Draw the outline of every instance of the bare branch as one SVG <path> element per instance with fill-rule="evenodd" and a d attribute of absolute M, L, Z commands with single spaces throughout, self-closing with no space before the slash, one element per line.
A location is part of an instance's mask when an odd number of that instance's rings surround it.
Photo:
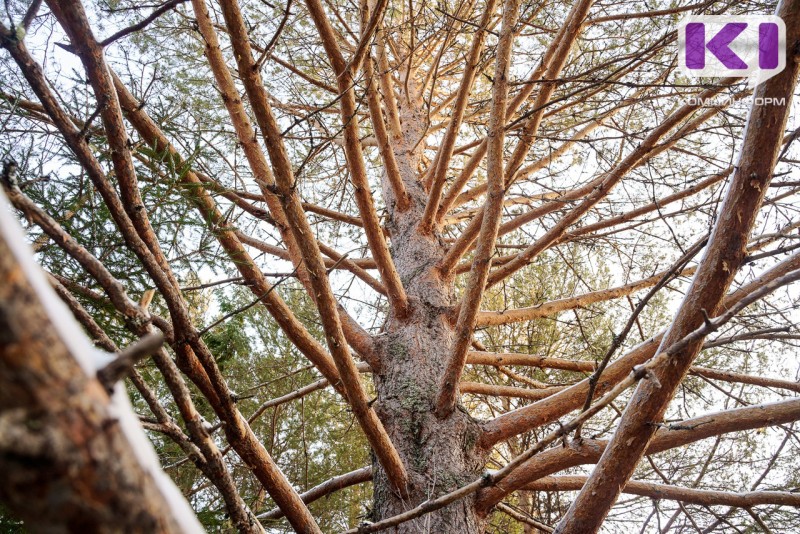
<path fill-rule="evenodd" d="M 470 94 L 477 71 L 487 32 L 494 15 L 497 0 L 489 0 L 486 5 L 478 27 L 472 39 L 472 43 L 466 59 L 466 66 L 460 83 L 448 126 L 432 164 L 430 173 L 426 181 L 430 191 L 423 215 L 419 225 L 419 231 L 423 234 L 429 234 L 436 223 L 435 217 L 439 208 L 441 196 L 458 134 L 461 127 Z M 493 102 L 492 116 L 499 112 L 500 129 L 495 128 L 487 135 L 487 139 L 500 134 L 501 147 L 503 142 L 502 130 L 505 124 L 505 108 L 497 108 Z M 509 31 L 507 39 L 513 42 L 513 27 Z M 502 102 L 505 107 L 506 97 L 504 96 Z M 504 48 L 498 47 L 498 54 Z M 504 76 L 501 69 L 499 75 Z M 497 67 L 502 67 L 498 61 Z"/>
<path fill-rule="evenodd" d="M 345 152 L 351 180 L 355 189 L 355 197 L 364 226 L 369 245 L 387 291 L 387 295 L 398 316 L 403 317 L 408 313 L 407 296 L 395 268 L 382 232 L 368 183 L 358 131 L 358 125 L 355 119 L 356 111 L 352 74 L 346 65 L 334 33 L 319 0 L 306 0 L 309 12 L 316 26 L 329 59 L 335 71 L 340 95 L 341 117 L 344 124 Z"/>
<path fill-rule="evenodd" d="M 541 425 L 547 424 L 580 407 L 585 400 L 588 389 L 588 378 L 546 399 L 504 414 L 486 423 L 481 443 L 485 447 L 489 447 L 498 442 Z M 643 364 L 655 355 L 657 349 L 663 338 L 663 331 L 643 342 L 609 365 L 602 376 L 602 380 L 598 385 L 598 393 L 601 394 L 626 377 L 634 366 Z M 790 258 L 782 262 L 747 284 L 729 294 L 723 301 L 723 308 L 728 309 L 767 285 L 800 268 L 800 254 L 796 254 Z"/>
<path fill-rule="evenodd" d="M 102 47 L 105 47 L 122 38 L 139 31 L 145 28 L 163 14 L 173 9 L 188 0 L 169 0 L 154 11 L 140 22 L 123 29 L 103 40 L 98 44 Z"/>
<path fill-rule="evenodd" d="M 725 505 L 746 508 L 759 505 L 800 506 L 800 494 L 786 491 L 758 491 L 737 493 L 725 491 L 702 490 L 640 481 L 629 481 L 621 492 L 658 499 L 664 499 L 675 500 L 687 503 L 714 506 Z M 577 491 L 581 489 L 587 480 L 587 476 L 560 476 L 556 477 L 544 477 L 534 482 L 527 484 L 524 489 L 534 491 Z"/>
<path fill-rule="evenodd" d="M 505 115 L 507 103 L 509 62 L 513 45 L 514 29 L 518 19 L 519 4 L 518 0 L 506 0 L 503 9 L 503 20 L 497 54 L 489 130 L 488 164 L 489 192 L 477 247 L 468 284 L 463 297 L 455 329 L 452 351 L 440 383 L 435 415 L 440 418 L 446 417 L 456 408 L 458 383 L 465 363 L 490 267 L 505 195 L 503 155 Z M 435 208 L 426 211 L 431 219 L 435 213 Z M 441 152 L 442 159 L 450 156 L 445 152 Z M 435 200 L 431 197 L 429 203 Z"/>
<path fill-rule="evenodd" d="M 794 422 L 800 419 L 800 400 L 793 399 L 784 401 L 740 408 L 710 414 L 660 427 L 647 448 L 647 454 L 650 455 L 690 444 L 713 436 Z M 550 449 L 520 465 L 518 469 L 507 477 L 503 485 L 485 489 L 479 496 L 477 505 L 479 510 L 486 512 L 506 495 L 545 476 L 579 465 L 597 463 L 609 442 L 584 438 L 582 440 L 570 442 L 568 447 Z"/>
<path fill-rule="evenodd" d="M 408 482 L 408 476 L 400 457 L 377 416 L 370 406 L 354 362 L 348 348 L 339 314 L 339 308 L 329 284 L 327 274 L 317 242 L 303 210 L 295 186 L 295 177 L 277 124 L 273 116 L 259 73 L 255 68 L 242 16 L 236 1 L 232 0 L 223 5 L 223 13 L 231 35 L 239 67 L 239 72 L 244 82 L 250 102 L 254 109 L 267 145 L 275 173 L 276 191 L 306 268 L 308 269 L 312 295 L 318 307 L 328 346 L 337 368 L 346 397 L 369 442 L 398 492 L 405 493 Z"/>
<path fill-rule="evenodd" d="M 688 294 L 660 346 L 667 347 L 696 328 L 708 314 L 716 312 L 746 253 L 746 242 L 769 184 L 782 140 L 789 109 L 787 105 L 763 106 L 754 105 L 744 136 L 740 160 L 709 242 L 706 254 L 698 269 Z M 556 529 L 561 533 L 595 532 L 638 463 L 654 432 L 651 424 L 662 420 L 668 402 L 703 344 L 701 339 L 689 346 L 672 365 L 655 370 L 660 386 L 656 388 L 650 383 L 640 385 L 629 403 L 606 454 L 594 470 L 589 480 Z M 774 97 L 791 99 L 799 69 L 796 63 L 757 88 L 755 98 Z M 800 11 L 792 0 L 781 4 L 779 14 L 787 24 L 787 38 L 794 44 L 800 36 Z M 593 503 L 587 509 L 588 499 Z"/>
<path fill-rule="evenodd" d="M 150 356 L 160 348 L 164 341 L 163 333 L 155 332 L 140 339 L 117 354 L 115 359 L 97 372 L 97 378 L 107 391 L 113 391 L 114 385 L 127 375 L 131 373 L 136 364 Z"/>
<path fill-rule="evenodd" d="M 372 478 L 372 468 L 368 466 L 332 478 L 316 486 L 301 494 L 301 497 L 306 504 L 310 503 L 327 496 L 336 491 L 354 485 L 370 481 Z M 277 519 L 283 516 L 282 512 L 277 508 L 263 514 L 260 514 L 256 517 L 261 520 Z"/>

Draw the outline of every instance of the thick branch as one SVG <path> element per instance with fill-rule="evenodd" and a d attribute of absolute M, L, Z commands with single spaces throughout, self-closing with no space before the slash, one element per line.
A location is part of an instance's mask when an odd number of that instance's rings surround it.
<path fill-rule="evenodd" d="M 503 18 L 500 40 L 498 45 L 488 137 L 488 161 L 487 174 L 489 182 L 489 189 L 485 212 L 470 276 L 462 301 L 455 329 L 454 340 L 449 359 L 441 380 L 436 405 L 436 414 L 440 419 L 448 416 L 455 407 L 457 400 L 457 387 L 466 359 L 490 267 L 501 216 L 505 191 L 503 156 L 505 116 L 508 93 L 508 71 L 514 35 L 514 27 L 518 19 L 519 4 L 518 0 L 506 0 L 503 10 Z M 435 213 L 435 206 L 430 211 L 425 208 L 431 220 Z"/>
<path fill-rule="evenodd" d="M 647 455 L 654 454 L 723 434 L 789 423 L 800 420 L 800 398 L 719 412 L 662 426 L 648 446 Z M 581 441 L 572 441 L 567 448 L 556 448 L 546 451 L 522 464 L 516 471 L 508 476 L 501 487 L 497 486 L 483 490 L 479 495 L 477 505 L 479 511 L 485 513 L 509 494 L 542 477 L 579 465 L 596 463 L 601 457 L 608 442 L 583 438 Z"/>
<path fill-rule="evenodd" d="M 387 124 L 381 109 L 380 95 L 375 78 L 375 74 L 371 57 L 365 63 L 364 68 L 365 74 L 368 80 L 367 93 L 370 119 L 378 144 L 379 151 L 384 165 L 384 171 L 397 203 L 397 209 L 401 212 L 406 211 L 410 206 L 410 199 L 402 179 L 401 172 L 396 159 L 387 128 Z"/>
<path fill-rule="evenodd" d="M 301 497 L 306 504 L 313 502 L 334 492 L 353 485 L 371 481 L 373 476 L 371 466 L 367 466 L 362 468 L 340 475 L 334 477 L 316 486 L 301 494 Z M 261 520 L 277 519 L 284 516 L 280 510 L 277 508 L 256 517 Z"/>
<path fill-rule="evenodd" d="M 229 30 L 239 66 L 239 71 L 266 143 L 275 174 L 276 190 L 305 266 L 308 270 L 313 299 L 317 305 L 329 348 L 339 373 L 346 397 L 370 444 L 396 490 L 403 494 L 408 482 L 408 477 L 401 459 L 377 416 L 370 406 L 353 359 L 347 346 L 337 303 L 330 287 L 322 256 L 297 194 L 294 174 L 276 121 L 272 113 L 260 75 L 255 68 L 246 28 L 236 0 L 230 0 L 221 6 Z"/>
<path fill-rule="evenodd" d="M 0 300 L 3 304 L 0 314 L 4 334 L 0 340 L 0 392 L 0 465 L 3 475 L 0 485 L 0 497 L 30 528 L 42 530 L 61 530 L 68 524 L 90 524 L 101 530 L 146 530 L 154 532 L 203 532 L 188 504 L 161 470 L 154 452 L 121 389 L 111 399 L 95 377 L 97 351 L 53 292 L 23 244 L 25 239 L 4 198 L 0 192 Z"/>

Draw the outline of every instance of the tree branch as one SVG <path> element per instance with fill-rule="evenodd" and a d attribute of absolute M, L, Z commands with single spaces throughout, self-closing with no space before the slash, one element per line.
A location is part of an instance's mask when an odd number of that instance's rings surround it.
<path fill-rule="evenodd" d="M 514 40 L 514 28 L 518 20 L 519 0 L 506 0 L 503 9 L 503 19 L 496 59 L 492 104 L 487 137 L 489 141 L 487 174 L 489 182 L 489 192 L 485 207 L 485 213 L 471 272 L 462 300 L 454 334 L 454 340 L 449 359 L 440 382 L 436 404 L 436 416 L 441 419 L 447 417 L 455 408 L 457 400 L 457 388 L 465 363 L 490 267 L 502 211 L 505 189 L 503 179 L 503 157 L 505 114 L 507 103 L 509 62 Z M 429 211 L 426 207 L 430 219 L 435 213 L 435 207 Z"/>
<path fill-rule="evenodd" d="M 451 117 L 442 141 L 432 163 L 430 173 L 426 181 L 429 188 L 429 194 L 425 209 L 419 224 L 419 232 L 425 235 L 430 234 L 437 222 L 436 217 L 455 145 L 462 123 L 477 71 L 489 26 L 493 18 L 497 0 L 488 0 L 477 29 L 472 39 L 472 43 L 466 58 L 466 64 L 451 113 Z M 496 112 L 501 114 L 500 132 L 492 129 L 486 138 L 500 134 L 502 143 L 503 137 L 501 133 L 505 123 L 505 108 L 499 109 L 493 103 L 492 118 Z M 503 49 L 498 45 L 498 54 Z M 513 42 L 513 34 L 508 38 Z M 507 97 L 503 97 L 503 106 Z"/>
<path fill-rule="evenodd" d="M 358 484 L 371 481 L 373 475 L 371 466 L 368 466 L 340 475 L 333 477 L 301 494 L 301 497 L 306 504 L 313 502 L 327 496 L 336 491 Z M 256 516 L 260 520 L 264 520 L 277 519 L 284 516 L 280 510 L 277 508 Z"/>
<path fill-rule="evenodd" d="M 310 293 L 318 308 L 327 343 L 340 377 L 348 401 L 371 446 L 395 488 L 401 494 L 405 493 L 408 482 L 408 476 L 402 461 L 378 417 L 370 406 L 353 359 L 348 348 L 339 314 L 339 308 L 329 284 L 327 273 L 320 251 L 297 194 L 294 174 L 276 121 L 272 113 L 260 75 L 255 68 L 244 22 L 236 0 L 231 0 L 222 5 L 223 14 L 230 33 L 240 73 L 266 143 L 275 173 L 276 192 L 305 265 L 308 270 L 311 289 Z"/>
<path fill-rule="evenodd" d="M 745 256 L 747 240 L 772 176 L 789 112 L 788 104 L 767 106 L 754 105 L 744 136 L 739 164 L 722 206 L 704 258 L 699 267 L 687 296 L 661 344 L 664 348 L 685 336 L 717 311 Z M 607 452 L 598 464 L 581 492 L 557 527 L 557 531 L 563 534 L 596 532 L 642 456 L 654 432 L 653 423 L 661 421 L 675 390 L 702 346 L 702 339 L 697 339 L 669 365 L 655 370 L 660 386 L 655 388 L 649 383 L 640 385 L 630 400 Z M 793 61 L 783 72 L 764 83 L 756 91 L 755 98 L 773 97 L 791 99 L 799 70 L 797 61 Z M 788 0 L 781 4 L 779 14 L 787 25 L 787 50 L 794 50 L 800 39 L 800 10 L 795 0 Z"/>
<path fill-rule="evenodd" d="M 484 433 L 481 439 L 482 446 L 488 448 L 499 442 L 532 429 L 552 422 L 583 405 L 588 391 L 588 378 L 548 398 L 499 416 L 484 424 Z M 640 344 L 609 365 L 604 372 L 598 385 L 598 395 L 607 391 L 626 376 L 634 366 L 642 364 L 654 356 L 663 336 L 661 332 Z M 728 309 L 767 285 L 800 268 L 800 253 L 795 255 L 770 269 L 755 279 L 729 294 L 724 300 L 722 307 Z"/>
<path fill-rule="evenodd" d="M 337 77 L 337 83 L 340 95 L 341 116 L 344 127 L 344 145 L 347 164 L 355 191 L 355 199 L 363 222 L 367 240 L 387 291 L 387 296 L 398 317 L 405 317 L 409 311 L 406 293 L 395 267 L 382 231 L 371 194 L 359 138 L 352 73 L 348 69 L 336 40 L 336 37 L 319 0 L 306 0 L 307 6 Z"/>
<path fill-rule="evenodd" d="M 794 493 L 787 491 L 769 491 L 733 492 L 695 489 L 641 481 L 630 481 L 622 488 L 622 492 L 657 499 L 664 499 L 675 500 L 687 503 L 711 506 L 732 506 L 744 508 L 761 505 L 768 505 L 800 507 L 800 493 Z M 544 477 L 534 482 L 525 485 L 523 489 L 533 491 L 579 491 L 588 480 L 587 476 L 573 476 Z"/>
<path fill-rule="evenodd" d="M 126 36 L 141 30 L 145 28 L 163 14 L 173 9 L 188 0 L 169 0 L 155 10 L 148 16 L 140 22 L 123 29 L 98 43 L 102 47 L 106 47 L 118 40 Z"/>
<path fill-rule="evenodd" d="M 646 454 L 650 455 L 690 444 L 714 436 L 789 423 L 800 420 L 800 398 L 753 406 L 713 413 L 663 426 L 658 430 L 648 446 Z M 583 438 L 579 441 L 571 441 L 567 447 L 550 449 L 520 465 L 518 469 L 506 478 L 502 486 L 495 486 L 484 490 L 479 494 L 476 506 L 481 513 L 486 513 L 507 495 L 545 476 L 579 465 L 597 463 L 603 454 L 608 441 Z"/>

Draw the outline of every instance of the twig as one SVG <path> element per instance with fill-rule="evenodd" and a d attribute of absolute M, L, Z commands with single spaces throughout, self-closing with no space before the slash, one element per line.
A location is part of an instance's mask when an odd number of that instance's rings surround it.
<path fill-rule="evenodd" d="M 289 275 L 283 277 L 270 287 L 269 290 L 244 306 L 232 311 L 206 327 L 198 333 L 198 337 L 201 337 L 215 327 L 224 322 L 228 319 L 253 307 L 259 303 L 277 287 L 287 279 L 295 275 L 297 271 L 297 266 Z"/>
<path fill-rule="evenodd" d="M 122 38 L 130 34 L 143 29 L 158 18 L 158 17 L 187 0 L 170 0 L 155 10 L 147 17 L 138 23 L 135 24 L 121 30 L 100 42 L 100 46 L 105 47 Z"/>
<path fill-rule="evenodd" d="M 101 369 L 97 371 L 97 378 L 107 391 L 111 392 L 117 382 L 129 374 L 135 365 L 139 362 L 145 359 L 157 351 L 164 344 L 164 337 L 162 333 L 158 331 L 154 331 L 141 338 L 118 353 L 117 357 Z"/>
<path fill-rule="evenodd" d="M 589 379 L 589 387 L 586 400 L 582 410 L 587 410 L 590 406 L 599 380 L 614 353 L 623 343 L 641 313 L 649 302 L 668 282 L 677 277 L 685 266 L 707 243 L 708 235 L 706 235 L 686 252 L 664 275 L 658 282 L 637 305 L 627 323 L 620 334 L 613 336 L 613 341 L 600 363 Z M 575 438 L 579 440 L 581 436 L 581 424 L 575 431 Z"/>

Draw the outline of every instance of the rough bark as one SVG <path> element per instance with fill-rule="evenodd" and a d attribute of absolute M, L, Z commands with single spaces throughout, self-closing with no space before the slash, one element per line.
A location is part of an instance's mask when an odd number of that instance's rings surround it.
<path fill-rule="evenodd" d="M 7 226 L 0 234 L 0 447 L 0 499 L 34 531 L 61 532 L 186 532 L 189 527 L 181 522 L 159 483 L 142 463 L 131 442 L 118 413 L 120 406 L 114 403 L 96 377 L 88 373 L 84 362 L 93 358 L 94 354 L 73 354 L 77 340 L 64 339 L 65 328 L 55 326 L 54 321 L 72 321 L 69 317 L 56 317 L 53 310 L 45 308 L 40 293 L 44 280 L 40 274 L 30 272 L 30 260 L 24 268 L 18 255 L 23 237 L 17 232 L 18 243 L 9 242 L 10 215 L 5 215 L 2 222 Z M 38 274 L 41 284 L 37 285 L 30 278 Z M 0 210 L 7 211 L 7 204 L 0 201 Z M 96 352 L 86 340 L 85 348 Z M 195 532 L 202 530 L 194 523 Z"/>
<path fill-rule="evenodd" d="M 437 277 L 432 268 L 447 247 L 439 235 L 423 236 L 416 231 L 426 203 L 427 194 L 418 180 L 417 169 L 419 151 L 405 140 L 417 138 L 424 126 L 418 98 L 415 106 L 407 105 L 400 110 L 405 139 L 395 144 L 402 177 L 411 205 L 406 211 L 392 210 L 387 225 L 393 242 L 392 257 L 410 303 L 410 312 L 405 318 L 390 316 L 383 334 L 376 337 L 376 347 L 381 365 L 373 375 L 377 396 L 374 406 L 410 475 L 408 497 L 402 500 L 393 492 L 384 471 L 373 461 L 374 520 L 384 519 L 406 511 L 433 496 L 437 496 L 467 484 L 479 476 L 485 465 L 486 453 L 477 447 L 480 431 L 478 423 L 464 409 L 456 409 L 447 419 L 439 420 L 434 413 L 440 378 L 444 372 L 454 334 L 449 312 L 455 301 L 454 287 Z M 482 533 L 483 520 L 475 513 L 474 498 L 466 498 L 428 515 L 395 527 L 399 533 L 438 532 Z M 385 194 L 392 195 L 387 186 Z"/>
<path fill-rule="evenodd" d="M 415 234 L 414 228 L 424 206 L 424 197 L 420 199 L 421 188 L 411 188 L 412 206 L 407 212 L 394 214 L 393 226 L 397 235 L 414 235 L 410 240 L 396 240 L 394 259 L 400 277 L 404 280 L 409 298 L 414 304 L 412 312 L 405 321 L 390 319 L 383 335 L 378 338 L 378 350 L 382 364 L 374 378 L 378 399 L 375 406 L 409 473 L 410 487 L 408 499 L 402 500 L 393 494 L 383 471 L 375 468 L 375 519 L 391 517 L 431 497 L 457 488 L 476 478 L 484 467 L 486 455 L 476 448 L 480 432 L 478 424 L 465 410 L 457 409 L 446 419 L 438 420 L 433 411 L 439 388 L 439 377 L 443 374 L 453 340 L 453 330 L 447 313 L 454 300 L 453 288 L 428 275 L 420 276 L 420 272 L 429 272 L 442 251 L 441 244 Z M 422 518 L 399 525 L 396 532 L 481 532 L 481 522 L 475 513 L 472 497 L 468 498 Z"/>

